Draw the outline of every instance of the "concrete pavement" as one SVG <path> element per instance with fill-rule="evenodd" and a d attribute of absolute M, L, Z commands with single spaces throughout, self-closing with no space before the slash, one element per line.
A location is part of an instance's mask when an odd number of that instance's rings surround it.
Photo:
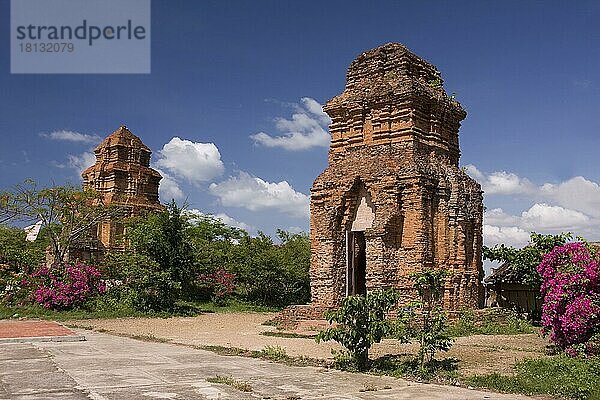
<path fill-rule="evenodd" d="M 526 396 L 497 394 L 455 387 L 420 384 L 392 378 L 349 373 L 313 367 L 293 367 L 256 359 L 233 356 L 223 356 L 210 352 L 171 344 L 149 342 L 85 331 L 86 341 L 0 344 L 0 400 L 43 399 L 90 399 L 94 400 L 141 399 L 377 399 L 420 399 L 477 400 L 526 399 Z M 252 387 L 252 392 L 243 392 L 231 386 L 208 382 L 207 377 L 228 376 L 239 382 L 246 382 Z"/>

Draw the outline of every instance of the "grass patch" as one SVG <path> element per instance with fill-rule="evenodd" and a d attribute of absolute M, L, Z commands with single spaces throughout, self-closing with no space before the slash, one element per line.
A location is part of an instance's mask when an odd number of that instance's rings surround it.
<path fill-rule="evenodd" d="M 203 312 L 225 313 L 238 312 L 277 312 L 281 311 L 282 307 L 272 307 L 257 305 L 252 303 L 248 303 L 231 300 L 226 305 L 218 305 L 211 302 L 185 302 L 185 304 L 195 307 Z"/>
<path fill-rule="evenodd" d="M 474 386 L 510 393 L 520 393 L 529 395 L 538 394 L 561 396 L 578 400 L 600 400 L 600 358 L 586 359 L 571 358 L 564 355 L 550 357 L 524 360 L 516 364 L 514 373 L 510 376 L 501 375 L 496 373 L 485 375 L 479 375 L 467 378 L 465 383 Z"/>
<path fill-rule="evenodd" d="M 34 318 L 55 320 L 59 321 L 81 319 L 105 319 L 125 317 L 129 317 L 148 316 L 149 314 L 136 311 L 124 305 L 121 305 L 117 307 L 101 309 L 75 308 L 67 311 L 59 311 L 49 310 L 37 305 L 32 305 L 20 307 L 11 307 L 0 304 L 0 319 L 21 318 Z"/>
<path fill-rule="evenodd" d="M 204 345 L 200 346 L 192 346 L 199 349 L 213 352 L 220 355 L 231 356 L 246 356 L 246 357 L 250 356 L 250 351 L 246 349 L 243 349 L 235 347 L 228 347 L 216 345 Z"/>
<path fill-rule="evenodd" d="M 222 384 L 230 386 L 240 391 L 245 392 L 252 392 L 252 386 L 247 382 L 237 380 L 232 377 L 228 376 L 222 376 L 216 375 L 218 376 L 206 378 L 206 381 L 211 383 Z"/>
<path fill-rule="evenodd" d="M 261 350 L 257 353 L 258 358 L 268 359 L 274 361 L 286 361 L 290 359 L 290 358 L 287 354 L 285 349 L 280 346 L 273 346 L 267 345 Z"/>
<path fill-rule="evenodd" d="M 195 302 L 177 301 L 173 312 L 147 312 L 137 311 L 126 304 L 99 297 L 81 307 L 63 311 L 48 310 L 36 304 L 18 307 L 0 304 L 0 319 L 21 318 L 36 318 L 60 321 L 71 320 L 96 319 L 111 319 L 133 317 L 151 317 L 168 318 L 174 316 L 195 316 L 204 313 L 253 312 L 277 312 L 279 308 L 259 306 L 253 304 L 238 302 L 231 302 L 224 306 L 219 306 L 209 302 Z"/>
<path fill-rule="evenodd" d="M 231 356 L 238 356 L 262 359 L 285 364 L 291 366 L 318 366 L 320 367 L 327 366 L 327 362 L 324 360 L 316 359 L 308 357 L 292 357 L 287 354 L 284 348 L 277 346 L 266 346 L 261 350 L 257 351 L 232 347 L 209 345 L 205 345 L 201 346 L 190 346 L 190 347 L 213 352 L 217 354 Z"/>
<path fill-rule="evenodd" d="M 471 310 L 465 310 L 460 313 L 458 320 L 448 327 L 447 332 L 454 337 L 475 335 L 479 334 L 484 335 L 510 335 L 535 333 L 536 329 L 530 322 L 520 317 L 515 312 L 505 311 L 509 314 L 500 317 L 495 310 L 486 312 L 480 319 L 477 319 L 475 313 Z"/>
<path fill-rule="evenodd" d="M 271 337 L 292 338 L 297 338 L 314 339 L 317 335 L 301 334 L 290 332 L 268 331 L 264 331 L 266 332 L 260 332 L 260 335 L 265 336 Z"/>
<path fill-rule="evenodd" d="M 442 384 L 450 384 L 455 385 L 458 381 L 458 360 L 455 358 L 447 358 L 440 360 L 435 359 L 421 367 L 418 361 L 413 355 L 404 354 L 402 355 L 387 355 L 373 360 L 368 372 L 374 374 L 392 376 L 398 378 L 404 378 L 422 382 Z"/>

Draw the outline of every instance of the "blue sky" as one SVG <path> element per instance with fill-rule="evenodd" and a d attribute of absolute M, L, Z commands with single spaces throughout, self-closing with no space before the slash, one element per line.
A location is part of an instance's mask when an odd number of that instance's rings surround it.
<path fill-rule="evenodd" d="M 307 198 L 312 181 L 326 167 L 326 118 L 315 107 L 343 91 L 347 66 L 359 53 L 387 42 L 400 42 L 441 69 L 447 92 L 454 93 L 468 113 L 460 132 L 462 164 L 486 189 L 485 243 L 525 244 L 529 230 L 551 233 L 569 230 L 600 241 L 600 170 L 598 162 L 600 93 L 600 2 L 520 1 L 381 1 L 372 3 L 345 1 L 224 1 L 152 0 L 152 73 L 145 75 L 10 75 L 9 36 L 9 0 L 0 1 L 0 187 L 7 188 L 29 177 L 47 184 L 79 181 L 79 169 L 89 162 L 89 152 L 97 141 L 124 123 L 154 151 L 153 161 L 166 177 L 161 192 L 163 202 L 174 195 L 194 209 L 223 216 L 228 222 L 272 234 L 276 228 L 308 230 Z"/>

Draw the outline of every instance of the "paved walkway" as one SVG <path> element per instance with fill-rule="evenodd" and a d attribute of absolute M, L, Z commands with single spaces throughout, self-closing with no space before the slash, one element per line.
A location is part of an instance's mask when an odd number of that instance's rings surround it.
<path fill-rule="evenodd" d="M 292 367 L 255 359 L 232 356 L 223 356 L 210 352 L 172 344 L 147 342 L 86 331 L 87 342 L 51 342 L 0 344 L 0 400 L 51 399 L 77 400 L 82 399 L 102 400 L 123 399 L 376 399 L 446 399 L 451 400 L 500 399 L 527 399 L 525 396 L 496 394 L 448 386 L 418 384 L 392 378 L 349 373 L 312 367 Z M 207 377 L 226 376 L 251 385 L 252 392 L 243 392 L 230 386 L 208 382 Z"/>
<path fill-rule="evenodd" d="M 77 334 L 71 330 L 56 322 L 51 321 L 9 320 L 0 320 L 0 343 L 30 341 L 60 341 L 83 340 L 82 336 Z"/>

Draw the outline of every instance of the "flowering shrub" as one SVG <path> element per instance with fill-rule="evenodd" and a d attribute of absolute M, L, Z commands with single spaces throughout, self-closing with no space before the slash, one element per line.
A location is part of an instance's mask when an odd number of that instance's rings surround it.
<path fill-rule="evenodd" d="M 33 293 L 34 300 L 45 308 L 59 310 L 72 308 L 83 303 L 94 295 L 104 293 L 106 289 L 105 283 L 101 280 L 101 274 L 95 267 L 82 264 L 70 265 L 50 267 L 42 267 L 31 275 L 34 279 L 36 288 Z"/>
<path fill-rule="evenodd" d="M 583 243 L 568 243 L 557 247 L 544 256 L 542 261 L 537 268 L 543 280 L 541 292 L 544 297 L 544 303 L 542 309 L 542 322 L 545 333 L 550 333 L 550 339 L 570 355 L 575 355 L 579 353 L 590 354 L 597 353 L 598 349 L 591 339 L 600 332 L 600 264 Z"/>
<path fill-rule="evenodd" d="M 31 289 L 27 279 L 29 276 L 25 271 L 15 271 L 10 268 L 7 268 L 7 265 L 0 264 L 0 301 L 6 305 L 23 305 L 31 300 Z"/>
<path fill-rule="evenodd" d="M 227 297 L 235 291 L 235 274 L 228 272 L 223 268 L 220 268 L 215 271 L 207 274 L 203 274 L 199 276 L 199 282 L 201 286 L 205 286 L 212 294 L 211 298 L 215 303 L 220 304 L 224 303 Z"/>

